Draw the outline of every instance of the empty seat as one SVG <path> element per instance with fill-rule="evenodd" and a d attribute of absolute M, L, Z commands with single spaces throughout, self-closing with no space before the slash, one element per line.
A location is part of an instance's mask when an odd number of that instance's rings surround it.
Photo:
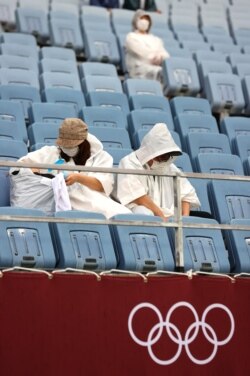
<path fill-rule="evenodd" d="M 212 115 L 210 105 L 207 99 L 203 98 L 181 97 L 175 97 L 170 100 L 170 105 L 173 116 L 174 117 L 178 115 L 183 113 L 186 114 L 195 115 L 195 114 L 199 115 L 203 114 Z"/>
<path fill-rule="evenodd" d="M 85 54 L 87 61 L 100 62 L 110 63 L 118 65 L 120 61 L 120 57 L 117 42 L 115 37 L 113 33 L 105 31 L 97 30 L 93 30 L 89 31 L 85 31 L 84 36 Z"/>
<path fill-rule="evenodd" d="M 194 56 L 194 58 L 197 63 L 198 64 L 202 62 L 203 61 L 220 61 L 225 62 L 225 56 L 219 52 L 217 52 L 209 50 L 198 50 L 193 54 Z"/>
<path fill-rule="evenodd" d="M 38 60 L 38 50 L 36 46 L 29 45 L 25 45 L 12 43 L 2 43 L 0 46 L 1 53 L 7 55 L 11 55 L 18 56 L 26 58 L 32 58 L 36 60 Z"/>
<path fill-rule="evenodd" d="M 117 108 L 124 112 L 127 115 L 130 111 L 127 96 L 123 93 L 112 92 L 102 91 L 104 92 L 99 91 L 100 92 L 96 91 L 92 92 L 88 92 L 86 96 L 86 101 L 88 105 L 93 106 L 99 106 L 105 108 Z"/>
<path fill-rule="evenodd" d="M 204 87 L 205 77 L 209 74 L 207 73 L 212 73 L 223 74 L 232 73 L 232 69 L 230 64 L 225 61 L 201 61 L 198 67 L 198 69 L 200 80 L 202 87 Z"/>
<path fill-rule="evenodd" d="M 94 135 L 102 142 L 104 149 L 108 151 L 110 147 L 111 148 L 122 148 L 131 149 L 131 145 L 128 133 L 126 129 L 119 128 L 97 127 L 93 127 L 90 129 L 90 133 Z"/>
<path fill-rule="evenodd" d="M 202 212 L 208 213 L 210 216 L 212 213 L 209 200 L 208 191 L 208 184 L 209 180 L 208 179 L 194 178 L 189 178 L 190 183 L 191 183 L 194 188 L 199 199 L 201 205 L 200 207 L 193 210 L 193 212 L 194 216 L 197 211 L 197 216 L 199 216 L 199 213 Z"/>
<path fill-rule="evenodd" d="M 23 7 L 18 7 L 16 10 L 16 18 L 17 30 L 22 33 L 32 34 L 40 40 L 40 42 L 45 41 L 49 38 L 48 17 L 47 12 L 42 9 L 38 9 Z"/>
<path fill-rule="evenodd" d="M 246 63 L 250 64 L 250 54 L 234 53 L 230 53 L 228 57 L 228 60 L 233 68 L 239 63 Z"/>
<path fill-rule="evenodd" d="M 48 269 L 53 269 L 56 264 L 56 258 L 50 234 L 48 223 L 44 222 L 36 222 L 36 218 L 40 218 L 46 215 L 40 210 L 9 207 L 4 208 L 0 208 L 0 215 L 15 216 L 34 217 L 33 222 L 22 220 L 24 221 L 0 221 L 0 227 L 1 241 L 2 247 L 0 261 L 1 267 L 9 267 L 18 266 L 31 268 Z"/>
<path fill-rule="evenodd" d="M 205 79 L 204 86 L 204 90 L 206 97 L 209 101 L 213 112 L 218 113 L 225 111 L 232 113 L 240 113 L 245 106 L 245 102 L 241 85 L 241 82 L 239 77 L 233 74 L 223 74 L 209 73 Z"/>
<path fill-rule="evenodd" d="M 50 0 L 44 0 L 41 2 L 35 2 L 31 0 L 18 0 L 18 3 L 20 7 L 26 7 L 34 9 L 43 9 L 44 11 L 48 11 L 50 2 Z"/>
<path fill-rule="evenodd" d="M 48 123 L 46 122 L 60 123 L 66 118 L 71 118 L 75 117 L 75 112 L 73 108 L 69 106 L 66 106 L 62 104 L 50 103 L 33 103 L 31 107 L 29 109 L 29 123 L 31 124 L 35 122 L 41 122 Z"/>
<path fill-rule="evenodd" d="M 45 102 L 60 104 L 64 104 L 63 105 L 72 107 L 75 112 L 75 117 L 78 117 L 81 109 L 86 106 L 85 99 L 82 92 L 83 91 L 71 89 L 64 90 L 63 88 L 57 88 L 53 87 L 51 88 L 45 89 L 42 94 L 42 97 Z"/>
<path fill-rule="evenodd" d="M 39 89 L 40 89 L 40 87 L 38 77 L 36 72 L 32 71 L 17 69 L 11 69 L 1 68 L 0 71 L 0 81 L 1 85 L 19 85 L 33 87 Z"/>
<path fill-rule="evenodd" d="M 96 30 L 96 25 L 98 25 L 98 30 L 108 31 L 111 32 L 110 17 L 109 13 L 107 12 L 105 8 L 98 6 L 93 6 L 83 5 L 81 8 L 81 13 L 80 18 L 82 25 L 83 29 L 86 33 L 86 31 Z"/>
<path fill-rule="evenodd" d="M 197 167 L 199 172 L 206 173 L 222 174 L 235 175 L 244 175 L 242 163 L 239 157 L 235 155 L 231 154 L 219 153 L 200 153 L 197 157 Z"/>
<path fill-rule="evenodd" d="M 222 43 L 214 43 L 212 44 L 212 48 L 215 52 L 216 51 L 223 53 L 226 57 L 227 56 L 231 53 L 241 53 L 241 47 L 237 45 L 234 45 Z"/>
<path fill-rule="evenodd" d="M 50 46 L 52 47 L 47 47 L 43 46 L 45 47 L 41 47 L 39 53 L 41 59 L 47 58 L 64 60 L 71 60 L 76 61 L 76 57 L 75 52 L 71 49 L 66 48 L 62 47 L 58 47 Z"/>
<path fill-rule="evenodd" d="M 242 83 L 242 87 L 245 100 L 246 105 L 245 109 L 245 113 L 246 115 L 250 115 L 250 76 L 247 76 L 243 78 Z"/>
<path fill-rule="evenodd" d="M 248 165 L 247 167 L 248 162 L 248 158 L 250 155 L 250 135 L 237 135 L 233 143 L 234 147 L 233 149 L 234 153 L 238 155 L 242 161 L 245 173 L 246 174 L 248 174 Z"/>
<path fill-rule="evenodd" d="M 24 142 L 27 142 L 27 132 L 26 127 L 23 110 L 21 103 L 15 103 L 11 101 L 1 100 L 0 101 L 0 121 L 9 122 L 11 128 L 11 124 L 15 127 L 14 123 L 16 123 L 18 126 L 22 135 Z"/>
<path fill-rule="evenodd" d="M 100 271 L 108 269 L 116 268 L 117 262 L 108 225 L 89 223 L 61 223 L 53 223 L 54 241 L 54 246 L 58 249 L 59 257 L 58 267 L 63 268 L 73 268 L 90 270 L 95 271 Z M 105 218 L 102 214 L 79 211 L 66 211 L 55 213 L 55 218 L 83 219 L 98 220 L 104 220 Z"/>
<path fill-rule="evenodd" d="M 0 160 L 5 161 L 15 161 L 17 160 L 28 153 L 28 150 L 26 144 L 22 141 L 16 140 L 0 139 Z M 8 167 L 4 167 L 0 165 L 0 169 L 8 169 Z"/>
<path fill-rule="evenodd" d="M 0 207 L 5 207 L 10 205 L 10 185 L 8 173 L 4 172 L 5 171 L 0 170 L 0 184 L 1 188 L 0 197 Z"/>
<path fill-rule="evenodd" d="M 229 259 L 232 273 L 250 273 L 250 230 L 226 230 L 225 233 L 226 243 L 229 255 Z M 236 219 L 231 221 L 231 225 L 246 226 L 250 226 L 250 219 Z"/>
<path fill-rule="evenodd" d="M 227 136 L 223 134 L 209 132 L 204 138 L 204 134 L 194 132 L 196 133 L 189 133 L 186 138 L 187 151 L 191 159 L 194 171 L 198 172 L 197 163 L 196 159 L 199 153 L 224 153 L 231 154 L 230 144 Z"/>
<path fill-rule="evenodd" d="M 215 218 L 221 223 L 229 223 L 233 219 L 250 219 L 250 197 L 249 182 L 239 181 L 227 181 L 215 180 L 210 182 L 209 187 L 209 197 L 211 209 Z"/>
<path fill-rule="evenodd" d="M 86 94 L 89 92 L 93 92 L 97 91 L 98 92 L 102 92 L 106 91 L 112 93 L 123 93 L 121 82 L 119 78 L 117 77 L 112 77 L 104 76 L 100 78 L 99 76 L 87 76 L 81 80 L 83 92 Z"/>
<path fill-rule="evenodd" d="M 183 224 L 197 223 L 201 225 L 201 228 L 183 228 L 183 241 L 184 263 L 184 270 L 186 271 L 191 269 L 197 271 L 221 273 L 228 273 L 230 269 L 227 251 L 225 247 L 221 231 L 217 229 L 206 228 L 205 225 L 217 225 L 217 220 L 194 217 L 183 217 Z M 172 247 L 175 248 L 174 234 L 173 230 L 170 230 Z"/>
<path fill-rule="evenodd" d="M 1 120 L 0 118 L 0 139 L 18 140 L 23 141 L 27 140 L 27 133 L 25 129 L 25 134 L 26 135 L 25 139 L 22 130 L 22 129 L 16 121 L 11 121 Z"/>
<path fill-rule="evenodd" d="M 182 154 L 175 159 L 174 163 L 181 171 L 186 172 L 193 172 L 193 170 L 189 155 L 187 153 L 183 152 L 182 153 Z M 171 133 L 172 135 L 172 132 Z"/>
<path fill-rule="evenodd" d="M 127 148 L 114 148 L 109 147 L 107 150 L 110 155 L 112 156 L 113 160 L 113 167 L 118 167 L 119 165 L 120 160 L 127 155 L 128 155 L 134 150 Z"/>
<path fill-rule="evenodd" d="M 185 95 L 194 96 L 200 91 L 200 84 L 197 70 L 195 62 L 190 58 L 174 58 L 166 59 L 163 63 L 163 76 L 164 94 L 168 96 L 173 96 L 179 94 Z"/>
<path fill-rule="evenodd" d="M 37 61 L 35 58 L 29 57 L 30 58 L 19 56 L 11 55 L 7 55 L 3 54 L 5 55 L 0 55 L 0 67 L 2 68 L 13 69 L 17 69 L 27 71 L 32 71 L 38 74 L 38 66 Z"/>
<path fill-rule="evenodd" d="M 169 102 L 164 96 L 158 95 L 142 94 L 140 95 L 131 95 L 129 98 L 129 102 L 131 110 L 140 109 L 152 110 L 168 112 L 169 113 L 171 112 Z"/>
<path fill-rule="evenodd" d="M 102 76 L 116 77 L 118 76 L 116 68 L 114 64 L 95 62 L 86 62 L 78 64 L 80 77 L 82 78 L 89 75 Z"/>
<path fill-rule="evenodd" d="M 127 127 L 127 121 L 126 116 L 123 112 L 116 108 L 105 108 L 93 106 L 89 107 L 86 107 L 81 111 L 80 115 L 89 127 L 102 127 L 126 129 Z"/>
<path fill-rule="evenodd" d="M 250 136 L 250 119 L 246 117 L 232 116 L 234 117 L 224 117 L 221 122 L 220 125 L 221 132 L 222 132 L 228 136 L 231 146 L 232 150 L 234 150 L 234 142 L 235 138 L 239 135 Z"/>
<path fill-rule="evenodd" d="M 83 52 L 84 44 L 81 33 L 79 21 L 77 17 L 72 20 L 71 18 L 67 19 L 63 18 L 50 18 L 50 36 L 53 46 L 60 47 L 65 47 L 74 49 L 79 54 Z"/>
<path fill-rule="evenodd" d="M 81 86 L 80 81 L 78 74 L 61 73 L 57 72 L 45 72 L 40 75 L 40 81 L 41 89 L 43 90 L 49 88 L 55 88 L 68 89 L 81 90 Z"/>
<path fill-rule="evenodd" d="M 39 89 L 35 87 L 31 86 L 15 85 L 1 85 L 0 88 L 0 96 L 2 100 L 6 100 L 20 103 L 22 106 L 23 112 L 23 116 L 26 120 L 28 117 L 28 109 L 32 104 L 33 103 L 41 102 L 40 93 Z"/>
<path fill-rule="evenodd" d="M 250 75 L 250 64 L 248 63 L 237 63 L 235 67 L 234 73 L 236 74 L 241 78 L 243 78 Z"/>
<path fill-rule="evenodd" d="M 5 33 L 1 33 L 0 38 L 1 42 L 6 43 L 12 43 L 24 45 L 29 45 L 33 46 L 33 47 L 37 45 L 35 37 L 32 35 L 14 32 L 3 32 Z"/>
<path fill-rule="evenodd" d="M 136 132 L 140 129 L 143 129 L 148 131 L 157 123 L 164 123 L 168 126 L 169 130 L 174 130 L 174 126 L 172 116 L 170 113 L 165 112 L 161 111 L 141 110 L 132 110 L 128 116 L 128 126 L 129 132 L 131 137 L 133 137 L 135 133 Z"/>
<path fill-rule="evenodd" d="M 51 145 L 55 145 L 55 142 L 58 136 L 58 132 L 60 124 L 61 123 L 48 123 L 37 122 L 32 124 L 28 127 L 28 136 L 30 144 L 31 147 L 36 144 L 42 144 L 47 145 L 47 144 Z"/>
<path fill-rule="evenodd" d="M 174 270 L 174 261 L 169 241 L 166 230 L 162 227 L 135 225 L 126 226 L 122 225 L 112 225 L 112 235 L 118 257 L 118 268 L 127 270 L 143 272 L 151 272 L 159 270 L 166 270 L 170 271 Z M 154 216 L 138 215 L 133 214 L 129 215 L 118 215 L 113 217 L 114 220 L 125 221 L 129 220 L 134 221 L 152 222 L 160 225 L 161 219 Z"/>
<path fill-rule="evenodd" d="M 145 79 L 127 78 L 123 83 L 123 87 L 124 91 L 127 95 L 129 97 L 133 95 L 147 94 L 152 95 L 158 95 L 162 96 L 163 94 L 161 85 L 158 81 L 154 80 Z"/>
<path fill-rule="evenodd" d="M 49 58 L 45 58 L 40 60 L 40 64 L 39 64 L 41 73 L 42 72 L 53 72 L 78 75 L 78 72 L 77 65 L 76 61 L 70 60 L 64 61 L 66 60 L 55 59 Z"/>

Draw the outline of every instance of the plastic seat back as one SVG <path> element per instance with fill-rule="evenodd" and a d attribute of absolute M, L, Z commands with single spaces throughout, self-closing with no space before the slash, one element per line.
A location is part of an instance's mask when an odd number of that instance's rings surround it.
<path fill-rule="evenodd" d="M 88 92 L 86 96 L 86 100 L 89 106 L 99 106 L 105 108 L 116 108 L 122 111 L 123 111 L 123 113 L 127 115 L 130 111 L 127 96 L 123 93 L 102 91 L 95 91 L 91 92 Z"/>
<path fill-rule="evenodd" d="M 235 155 L 231 154 L 213 153 L 202 153 L 197 155 L 197 167 L 199 172 L 208 173 L 220 174 L 235 175 L 244 175 L 242 163 L 239 157 Z"/>
<path fill-rule="evenodd" d="M 172 98 L 169 103 L 170 103 L 171 110 L 174 117 L 183 113 L 186 114 L 195 115 L 199 115 L 203 114 L 212 115 L 210 105 L 208 100 L 204 98 L 198 98 L 177 96 L 177 97 Z"/>
<path fill-rule="evenodd" d="M 93 106 L 89 107 L 85 107 L 81 112 L 81 116 L 89 127 L 100 127 L 105 128 L 103 127 L 112 128 L 117 128 L 126 129 L 127 127 L 127 121 L 126 116 L 123 112 L 116 108 L 105 108 Z"/>
<path fill-rule="evenodd" d="M 75 117 L 78 117 L 81 109 L 86 106 L 85 99 L 81 90 L 69 89 L 65 90 L 61 88 L 56 88 L 52 87 L 54 88 L 49 88 L 44 90 L 42 94 L 42 97 L 44 101 L 51 103 L 60 104 L 62 105 L 71 107 L 74 111 L 75 113 Z"/>
<path fill-rule="evenodd" d="M 74 109 L 69 106 L 66 106 L 62 104 L 50 103 L 34 103 L 29 109 L 29 120 L 30 124 L 31 124 L 35 122 L 42 122 L 46 123 L 47 122 L 60 123 L 66 118 L 70 118 L 75 117 L 75 113 Z"/>
<path fill-rule="evenodd" d="M 162 88 L 160 83 L 158 81 L 154 80 L 145 79 L 127 78 L 123 83 L 123 87 L 124 91 L 127 95 L 129 97 L 133 95 L 147 94 L 148 95 L 158 95 L 162 96 L 163 94 Z"/>

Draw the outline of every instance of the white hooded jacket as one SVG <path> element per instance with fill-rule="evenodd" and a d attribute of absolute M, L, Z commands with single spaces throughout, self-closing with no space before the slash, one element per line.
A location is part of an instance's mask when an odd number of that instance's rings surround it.
<path fill-rule="evenodd" d="M 117 197 L 121 203 L 132 210 L 136 205 L 133 201 L 142 196 L 149 195 L 153 200 L 163 211 L 167 217 L 174 215 L 174 195 L 173 178 L 165 176 L 128 175 L 118 174 L 117 191 Z M 120 161 L 119 168 L 136 169 L 140 170 L 145 169 L 150 169 L 147 162 L 152 159 L 163 154 L 173 152 L 180 152 L 179 148 L 175 143 L 165 123 L 158 123 L 146 134 L 142 141 L 140 148 L 125 157 Z M 181 200 L 190 203 L 193 208 L 201 205 L 193 187 L 186 178 L 181 178 Z M 174 164 L 170 162 L 164 172 L 176 173 L 182 176 L 182 172 Z"/>

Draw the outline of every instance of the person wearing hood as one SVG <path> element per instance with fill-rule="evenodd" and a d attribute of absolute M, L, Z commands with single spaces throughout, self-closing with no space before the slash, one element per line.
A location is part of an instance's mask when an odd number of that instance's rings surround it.
<path fill-rule="evenodd" d="M 59 134 L 56 142 L 57 146 L 45 146 L 40 149 L 29 153 L 25 156 L 19 159 L 19 162 L 51 164 L 64 164 L 70 166 L 102 167 L 113 168 L 113 160 L 110 154 L 103 150 L 103 145 L 96 137 L 88 132 L 88 127 L 81 119 L 75 118 L 66 118 L 59 127 Z M 72 209 L 102 213 L 108 218 L 117 214 L 130 213 L 130 210 L 113 200 L 109 196 L 112 192 L 114 181 L 113 174 L 100 172 L 79 172 L 76 167 L 76 171 L 65 171 L 65 180 Z M 54 171 L 32 169 L 31 173 L 39 174 L 47 176 L 48 172 L 53 175 L 57 175 L 61 170 L 52 170 Z"/>
<path fill-rule="evenodd" d="M 136 11 L 134 10 L 142 9 L 148 11 L 157 11 L 157 7 L 155 3 L 155 0 L 124 0 L 123 7 L 125 9 L 132 10 Z"/>
<path fill-rule="evenodd" d="M 152 25 L 152 20 L 149 14 L 142 10 L 137 10 L 132 20 L 132 25 L 133 31 L 126 36 L 125 45 L 125 57 L 127 69 L 130 77 L 133 78 L 145 78 L 158 80 L 162 83 L 162 64 L 163 60 L 169 58 L 170 56 L 164 46 L 162 39 L 149 32 Z"/>
<path fill-rule="evenodd" d="M 130 209 L 133 213 L 140 214 L 147 214 L 159 216 L 164 220 L 174 215 L 174 195 L 173 178 L 166 176 L 119 174 L 117 181 L 117 197 L 119 201 Z M 173 163 L 176 157 L 182 154 L 180 149 L 175 143 L 165 123 L 157 123 L 143 138 L 140 148 L 126 156 L 120 161 L 119 168 L 152 171 L 159 173 L 172 173 L 183 174 Z M 191 207 L 199 207 L 200 203 L 194 188 L 186 178 L 181 178 L 181 191 L 182 215 L 189 216 Z"/>

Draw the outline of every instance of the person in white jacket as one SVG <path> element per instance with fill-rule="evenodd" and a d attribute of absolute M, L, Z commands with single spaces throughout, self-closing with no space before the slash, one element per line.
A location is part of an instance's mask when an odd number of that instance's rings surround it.
<path fill-rule="evenodd" d="M 125 41 L 125 59 L 128 72 L 131 78 L 145 78 L 158 80 L 162 83 L 162 64 L 163 60 L 169 58 L 170 56 L 164 46 L 162 39 L 150 33 L 150 29 L 152 25 L 152 20 L 149 14 L 140 9 L 135 12 L 132 22 L 133 31 L 128 34 Z"/>
<path fill-rule="evenodd" d="M 72 209 L 102 213 L 108 218 L 116 214 L 131 213 L 131 211 L 109 197 L 112 191 L 114 182 L 113 174 L 100 172 L 81 172 L 77 171 L 77 166 L 96 167 L 102 167 L 113 168 L 113 160 L 110 154 L 103 150 L 103 145 L 96 137 L 88 132 L 88 127 L 81 119 L 73 118 L 67 118 L 62 123 L 59 129 L 59 135 L 56 141 L 58 146 L 45 146 L 38 150 L 29 153 L 25 156 L 19 159 L 19 162 L 53 164 L 62 164 L 76 166 L 76 172 L 65 171 L 66 175 L 65 180 L 68 190 L 69 197 Z M 53 171 L 33 169 L 30 173 L 42 174 L 49 174 L 55 175 L 61 170 L 56 170 L 56 165 Z"/>
<path fill-rule="evenodd" d="M 139 214 L 146 214 L 159 216 L 164 220 L 174 215 L 174 195 L 173 178 L 166 176 L 119 174 L 117 181 L 117 197 L 122 204 L 127 206 L 133 212 Z M 173 163 L 174 159 L 181 154 L 181 150 L 175 143 L 165 123 L 157 123 L 143 138 L 140 148 L 126 156 L 120 161 L 119 168 L 128 169 L 149 170 L 162 173 L 177 173 L 181 175 L 182 173 Z M 194 188 L 186 178 L 181 178 L 181 191 L 182 215 L 188 216 L 190 213 L 190 207 L 195 208 L 201 206 Z"/>

